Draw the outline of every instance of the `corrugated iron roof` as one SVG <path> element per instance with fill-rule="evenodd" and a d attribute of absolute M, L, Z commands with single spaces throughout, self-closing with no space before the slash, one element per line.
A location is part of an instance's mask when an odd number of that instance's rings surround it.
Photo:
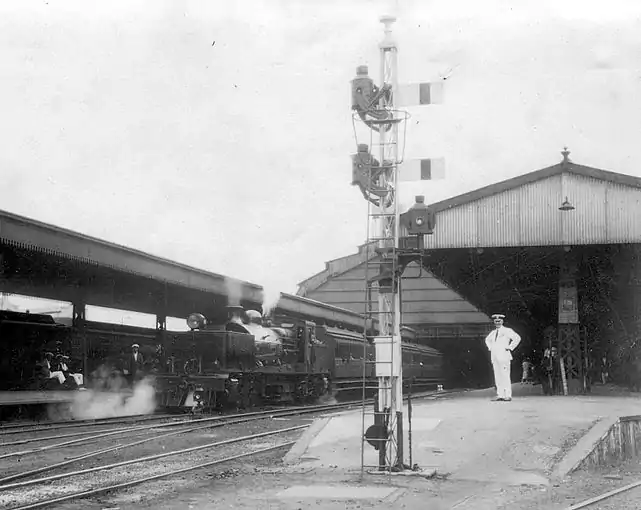
<path fill-rule="evenodd" d="M 641 178 L 577 164 L 568 159 L 554 165 L 496 183 L 441 201 L 434 203 L 430 206 L 437 212 L 453 208 L 525 185 L 564 173 L 569 173 L 636 188 L 641 188 Z"/>

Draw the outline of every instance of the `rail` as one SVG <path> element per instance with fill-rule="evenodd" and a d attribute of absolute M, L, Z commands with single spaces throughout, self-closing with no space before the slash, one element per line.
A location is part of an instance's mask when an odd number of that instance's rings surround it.
<path fill-rule="evenodd" d="M 639 480 L 623 487 L 609 491 L 600 495 L 593 497 L 576 504 L 574 504 L 565 510 L 579 510 L 587 508 L 600 502 L 604 501 L 613 497 L 629 491 L 636 488 L 641 487 L 641 480 Z"/>

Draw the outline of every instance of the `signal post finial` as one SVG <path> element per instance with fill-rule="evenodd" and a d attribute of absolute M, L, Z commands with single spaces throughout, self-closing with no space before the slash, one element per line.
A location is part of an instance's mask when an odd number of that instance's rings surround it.
<path fill-rule="evenodd" d="M 393 38 L 392 33 L 392 26 L 396 20 L 396 17 L 392 15 L 385 15 L 380 17 L 380 22 L 384 24 L 384 31 L 385 35 L 383 40 L 380 44 L 380 47 L 383 49 L 396 47 L 396 44 Z"/>

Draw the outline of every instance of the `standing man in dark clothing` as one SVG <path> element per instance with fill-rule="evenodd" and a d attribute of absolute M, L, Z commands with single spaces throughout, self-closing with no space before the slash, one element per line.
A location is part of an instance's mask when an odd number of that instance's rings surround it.
<path fill-rule="evenodd" d="M 560 376 L 560 363 L 557 347 L 553 347 L 550 349 L 546 349 L 542 363 L 542 382 L 543 390 L 545 395 L 555 395 L 559 394 L 561 374 Z"/>
<path fill-rule="evenodd" d="M 125 375 L 129 375 L 133 384 L 139 377 L 142 372 L 144 361 L 143 355 L 139 351 L 139 344 L 136 343 L 131 346 L 132 352 L 128 359 L 126 373 Z"/>

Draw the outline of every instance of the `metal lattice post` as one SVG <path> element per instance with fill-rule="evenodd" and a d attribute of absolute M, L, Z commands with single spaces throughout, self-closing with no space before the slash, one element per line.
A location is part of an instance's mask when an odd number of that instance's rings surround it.
<path fill-rule="evenodd" d="M 388 467 L 396 466 L 403 467 L 402 446 L 398 440 L 402 438 L 402 368 L 400 342 L 400 296 L 397 282 L 398 270 L 397 263 L 398 259 L 396 251 L 399 246 L 399 231 L 398 227 L 400 213 L 396 191 L 399 156 L 398 145 L 398 123 L 393 123 L 388 134 L 384 129 L 380 129 L 380 163 L 388 162 L 392 165 L 391 180 L 392 188 L 391 199 L 380 212 L 394 214 L 389 216 L 385 215 L 380 216 L 381 236 L 380 247 L 384 250 L 390 248 L 387 239 L 393 238 L 391 257 L 392 261 L 392 293 L 379 293 L 379 311 L 380 336 L 391 338 L 391 377 L 379 380 L 379 394 L 384 394 L 384 399 L 388 405 L 380 408 L 389 408 L 388 445 Z M 395 17 L 388 16 L 380 18 L 385 27 L 385 36 L 380 45 L 381 71 L 381 83 L 392 85 L 392 93 L 384 99 L 384 107 L 390 111 L 394 111 L 394 92 L 398 90 L 397 59 L 397 48 L 391 32 L 392 25 L 395 21 Z"/>
<path fill-rule="evenodd" d="M 412 97 L 402 95 L 399 88 L 397 68 L 398 50 L 390 30 L 396 18 L 387 15 L 380 19 L 385 27 L 385 36 L 379 45 L 380 55 L 380 86 L 376 86 L 368 75 L 368 66 L 359 66 L 352 84 L 352 106 L 357 152 L 353 156 L 352 185 L 358 185 L 363 196 L 368 202 L 368 219 L 365 263 L 364 308 L 366 345 L 363 350 L 362 386 L 363 390 L 363 439 L 361 449 L 361 473 L 368 467 L 390 472 L 405 468 L 403 446 L 403 422 L 400 276 L 407 259 L 400 263 L 402 252 L 399 243 L 401 213 L 397 194 L 399 165 L 402 161 L 406 126 L 400 126 L 410 115 L 397 107 L 413 100 L 425 105 L 423 92 L 425 84 L 414 85 Z M 365 397 L 367 382 L 373 375 L 377 380 L 377 397 L 374 413 L 374 424 L 365 431 Z M 378 449 L 378 465 L 365 467 L 365 439 Z M 368 369 L 367 351 L 373 347 L 376 355 L 375 373 Z M 365 126 L 370 143 L 359 141 L 358 126 Z M 374 325 L 370 321 L 375 315 L 377 319 L 377 333 L 371 334 Z M 374 288 L 377 292 L 376 309 L 372 310 Z"/>

